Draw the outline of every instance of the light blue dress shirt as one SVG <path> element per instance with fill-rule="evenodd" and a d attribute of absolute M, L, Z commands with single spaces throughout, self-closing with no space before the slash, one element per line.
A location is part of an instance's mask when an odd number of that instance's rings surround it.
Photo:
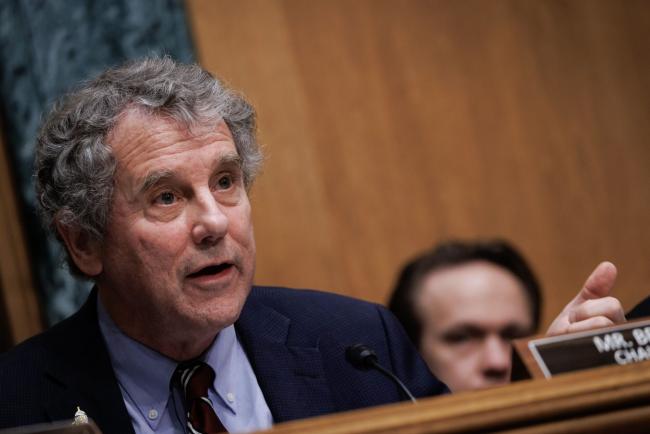
<path fill-rule="evenodd" d="M 110 359 L 128 412 L 135 430 L 136 434 L 167 434 L 187 432 L 185 425 L 186 418 L 180 393 L 175 390 L 170 390 L 170 380 L 177 365 L 175 361 L 147 347 L 124 334 L 111 319 L 98 297 L 98 315 L 100 328 L 106 342 Z M 209 397 L 219 418 L 227 430 L 234 433 L 247 432 L 272 427 L 272 417 L 249 361 L 238 339 L 233 324 L 220 332 L 209 349 L 204 353 L 203 360 L 213 368 L 216 374 L 214 383 L 209 390 Z"/>

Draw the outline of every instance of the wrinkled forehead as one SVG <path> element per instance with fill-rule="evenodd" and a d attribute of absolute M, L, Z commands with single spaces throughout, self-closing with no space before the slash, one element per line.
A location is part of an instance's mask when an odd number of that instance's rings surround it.
<path fill-rule="evenodd" d="M 240 160 L 229 129 L 223 121 L 210 125 L 200 124 L 189 127 L 173 119 L 152 115 L 138 111 L 133 111 L 122 116 L 108 138 L 107 142 L 117 163 L 115 181 L 133 192 L 152 173 L 196 171 L 197 167 L 211 167 L 222 161 Z"/>
<path fill-rule="evenodd" d="M 123 109 L 116 117 L 112 127 L 106 134 L 106 142 L 110 145 L 114 142 L 117 134 L 128 132 L 132 130 L 136 131 L 150 129 L 156 126 L 165 125 L 170 128 L 188 135 L 197 135 L 218 129 L 232 139 L 232 134 L 227 124 L 222 117 L 216 114 L 209 117 L 198 117 L 188 113 L 174 115 L 161 110 L 154 110 L 132 104 Z"/>
<path fill-rule="evenodd" d="M 118 160 L 135 152 L 154 152 L 169 146 L 181 146 L 185 144 L 189 145 L 197 141 L 204 141 L 211 140 L 220 141 L 225 140 L 233 142 L 232 133 L 223 119 L 205 120 L 201 122 L 188 123 L 168 116 L 153 114 L 137 109 L 128 109 L 123 112 L 107 135 L 105 140 Z"/>

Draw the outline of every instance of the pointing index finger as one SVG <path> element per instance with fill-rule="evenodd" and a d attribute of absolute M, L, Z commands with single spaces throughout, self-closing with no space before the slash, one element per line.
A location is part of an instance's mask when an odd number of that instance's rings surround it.
<path fill-rule="evenodd" d="M 588 300 L 597 299 L 608 296 L 614 286 L 617 274 L 617 269 L 611 262 L 605 261 L 599 264 L 587 279 L 583 287 L 571 304 L 576 305 L 581 304 Z"/>

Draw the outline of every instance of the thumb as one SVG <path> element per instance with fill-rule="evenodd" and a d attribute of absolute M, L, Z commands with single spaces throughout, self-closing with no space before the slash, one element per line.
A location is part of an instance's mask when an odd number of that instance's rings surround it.
<path fill-rule="evenodd" d="M 614 286 L 617 275 L 617 269 L 611 262 L 605 261 L 598 265 L 587 279 L 583 287 L 574 299 L 570 304 L 572 308 L 589 300 L 598 299 L 608 296 Z"/>

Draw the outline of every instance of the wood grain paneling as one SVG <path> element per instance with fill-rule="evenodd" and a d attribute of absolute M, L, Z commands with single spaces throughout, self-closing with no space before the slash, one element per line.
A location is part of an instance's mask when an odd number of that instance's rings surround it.
<path fill-rule="evenodd" d="M 1 343 L 7 350 L 11 344 L 18 343 L 42 330 L 42 325 L 39 308 L 32 279 L 31 270 L 26 250 L 26 246 L 19 217 L 19 213 L 10 173 L 10 168 L 2 136 L 2 131 L 0 128 L 0 298 L 0 327 L 7 327 L 0 333 L 8 342 Z"/>
<path fill-rule="evenodd" d="M 188 8 L 202 65 L 245 92 L 259 110 L 261 136 L 269 160 L 252 193 L 258 250 L 257 282 L 319 288 L 384 302 L 399 266 L 415 253 L 449 237 L 506 237 L 520 246 L 542 278 L 547 304 L 544 317 L 547 323 L 581 285 L 598 261 L 609 258 L 619 266 L 620 278 L 616 293 L 627 309 L 650 292 L 650 142 L 650 9 L 646 1 L 530 1 L 260 0 L 240 1 L 188 0 Z"/>
<path fill-rule="evenodd" d="M 376 434 L 493 433 L 574 433 L 605 434 L 616 432 L 629 434 L 646 433 L 650 418 L 650 362 L 621 366 L 611 366 L 557 376 L 548 380 L 522 381 L 505 386 L 422 399 L 416 405 L 406 402 L 288 422 L 275 425 L 267 434 Z"/>

